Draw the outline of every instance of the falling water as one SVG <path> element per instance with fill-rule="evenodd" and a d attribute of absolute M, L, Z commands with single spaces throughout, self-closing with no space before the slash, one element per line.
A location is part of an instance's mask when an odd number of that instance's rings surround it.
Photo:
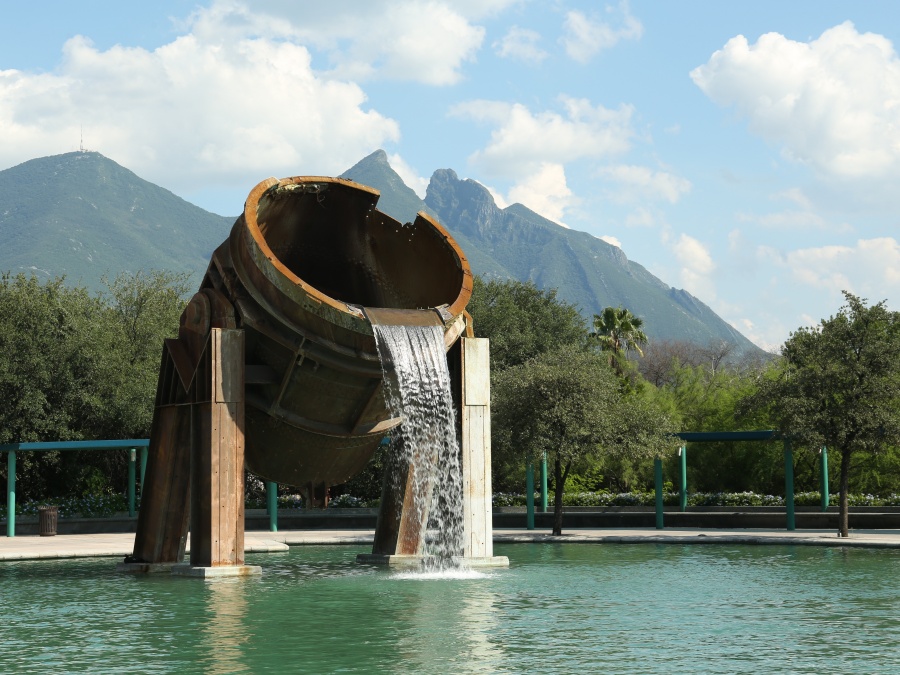
<path fill-rule="evenodd" d="M 416 503 L 416 510 L 427 514 L 426 565 L 442 568 L 458 566 L 463 547 L 462 496 L 462 480 L 459 445 L 442 326 L 407 326 L 373 325 L 377 347 L 384 368 L 385 397 L 392 414 L 403 419 L 391 450 L 402 453 L 399 463 L 408 463 L 413 477 L 413 493 L 426 503 Z"/>

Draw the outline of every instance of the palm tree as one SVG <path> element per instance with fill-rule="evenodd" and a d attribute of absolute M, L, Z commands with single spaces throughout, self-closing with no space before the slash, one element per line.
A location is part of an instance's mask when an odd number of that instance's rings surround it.
<path fill-rule="evenodd" d="M 642 346 L 647 345 L 649 341 L 646 333 L 642 330 L 643 320 L 632 314 L 630 310 L 620 307 L 606 307 L 600 315 L 595 314 L 593 322 L 595 331 L 591 333 L 591 337 L 599 341 L 601 350 L 610 352 L 609 360 L 612 367 L 620 358 L 627 357 L 628 352 L 633 350 L 643 357 Z"/>

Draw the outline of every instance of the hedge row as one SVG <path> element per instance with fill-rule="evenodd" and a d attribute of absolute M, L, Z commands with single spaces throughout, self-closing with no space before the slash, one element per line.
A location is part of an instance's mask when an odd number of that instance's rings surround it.
<path fill-rule="evenodd" d="M 85 517 L 108 517 L 118 513 L 127 512 L 127 500 L 124 495 L 113 494 L 89 496 L 78 498 L 71 497 L 53 501 L 58 506 L 60 518 Z M 584 507 L 631 506 L 655 507 L 655 492 L 630 493 L 580 492 L 563 494 L 563 506 Z M 747 492 L 737 493 L 697 493 L 688 494 L 688 506 L 785 506 L 784 497 Z M 895 493 L 885 496 L 878 496 L 870 494 L 849 494 L 850 506 L 900 506 L 900 495 Z M 331 500 L 329 506 L 333 508 L 377 508 L 378 500 L 367 501 L 345 494 Z M 526 506 L 525 494 L 494 493 L 492 502 L 494 507 Z M 795 506 L 818 506 L 820 502 L 820 493 L 816 491 L 795 493 Z M 303 505 L 300 495 L 278 495 L 278 509 L 302 509 Z M 16 515 L 37 515 L 39 506 L 50 502 L 42 501 L 27 501 L 16 505 Z M 675 506 L 679 505 L 679 493 L 666 491 L 663 496 L 664 506 Z M 246 501 L 246 508 L 251 509 L 267 508 L 265 502 L 256 499 Z M 838 494 L 831 494 L 829 503 L 833 506 L 838 506 Z M 7 509 L 4 504 L 0 509 L 0 518 L 6 519 Z M 540 495 L 535 493 L 535 502 L 539 503 Z"/>

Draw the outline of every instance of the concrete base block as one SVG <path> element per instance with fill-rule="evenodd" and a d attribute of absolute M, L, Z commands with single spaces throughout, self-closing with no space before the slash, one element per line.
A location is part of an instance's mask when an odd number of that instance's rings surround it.
<path fill-rule="evenodd" d="M 402 555 L 365 554 L 357 554 L 357 563 L 385 566 L 395 569 L 412 570 L 423 569 L 429 556 Z M 493 556 L 491 557 L 474 557 L 454 559 L 459 561 L 462 567 L 473 569 L 480 568 L 492 568 L 509 567 L 509 559 L 505 556 Z"/>
<path fill-rule="evenodd" d="M 171 573 L 173 567 L 180 563 L 153 563 L 133 562 L 129 563 L 124 562 L 116 564 L 116 571 L 135 574 L 148 574 Z"/>
<path fill-rule="evenodd" d="M 174 565 L 171 569 L 171 573 L 176 576 L 183 576 L 207 579 L 252 576 L 261 575 L 262 571 L 260 566 L 241 565 L 208 567 L 192 566 L 189 564 Z"/>

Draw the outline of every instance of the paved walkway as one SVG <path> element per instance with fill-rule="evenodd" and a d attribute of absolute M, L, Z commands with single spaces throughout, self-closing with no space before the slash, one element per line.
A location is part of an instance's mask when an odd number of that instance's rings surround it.
<path fill-rule="evenodd" d="M 821 530 L 798 530 L 793 532 L 770 530 L 709 530 L 668 528 L 664 530 L 607 528 L 603 529 L 569 529 L 560 537 L 551 536 L 548 530 L 494 529 L 494 543 L 559 542 L 584 543 L 658 543 L 681 544 L 780 544 L 890 548 L 900 548 L 900 530 L 856 530 L 846 539 L 839 539 L 834 532 Z M 90 557 L 102 556 L 123 557 L 133 552 L 134 533 L 59 535 L 47 537 L 34 536 L 0 537 L 0 561 Z M 295 530 L 275 533 L 252 531 L 245 534 L 245 552 L 284 552 L 291 546 L 345 544 L 372 545 L 373 530 Z"/>

